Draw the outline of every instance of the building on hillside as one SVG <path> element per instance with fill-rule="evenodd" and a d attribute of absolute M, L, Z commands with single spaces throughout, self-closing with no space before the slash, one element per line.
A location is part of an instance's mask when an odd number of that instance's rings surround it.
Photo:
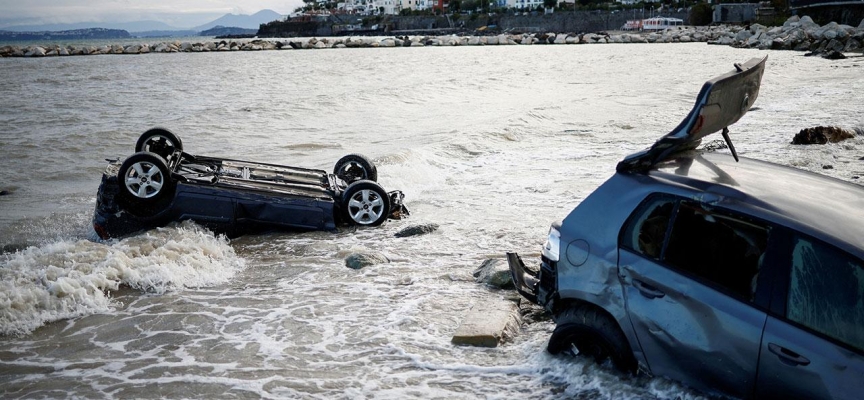
<path fill-rule="evenodd" d="M 538 8 L 543 6 L 543 0 L 506 0 L 506 8 L 513 8 L 519 10 L 534 10 Z"/>
<path fill-rule="evenodd" d="M 715 23 L 743 23 L 756 20 L 756 12 L 759 7 L 759 3 L 735 3 L 733 4 L 719 4 L 714 6 L 713 16 L 712 21 Z"/>

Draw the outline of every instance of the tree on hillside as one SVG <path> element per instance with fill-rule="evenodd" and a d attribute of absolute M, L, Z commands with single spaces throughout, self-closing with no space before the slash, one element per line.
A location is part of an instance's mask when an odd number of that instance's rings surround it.
<path fill-rule="evenodd" d="M 707 3 L 698 3 L 691 8 L 689 19 L 689 24 L 695 26 L 705 26 L 711 24 L 713 21 L 713 11 L 711 5 Z"/>

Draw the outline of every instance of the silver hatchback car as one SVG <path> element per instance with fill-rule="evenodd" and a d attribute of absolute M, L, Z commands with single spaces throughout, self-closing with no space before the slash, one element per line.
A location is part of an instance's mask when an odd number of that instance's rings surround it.
<path fill-rule="evenodd" d="M 564 220 L 553 224 L 543 249 L 539 271 L 528 269 L 516 253 L 508 253 L 511 272 L 520 294 L 551 312 L 557 325 L 548 344 L 548 352 L 581 354 L 602 362 L 608 360 L 620 370 L 668 377 L 709 393 L 745 398 L 861 399 L 864 395 L 864 187 L 793 168 L 737 157 L 726 129 L 750 109 L 757 97 L 766 59 L 753 59 L 704 85 L 691 112 L 680 125 L 649 148 L 619 162 L 616 173 L 576 207 Z M 702 137 L 722 131 L 732 155 L 695 150 Z"/>

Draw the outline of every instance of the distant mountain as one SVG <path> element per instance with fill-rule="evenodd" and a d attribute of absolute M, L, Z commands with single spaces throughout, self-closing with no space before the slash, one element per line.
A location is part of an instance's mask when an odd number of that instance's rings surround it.
<path fill-rule="evenodd" d="M 218 26 L 243 28 L 248 29 L 258 29 L 261 24 L 282 19 L 283 15 L 279 14 L 269 9 L 260 11 L 252 15 L 245 15 L 227 14 L 209 23 L 192 28 L 197 31 L 204 31 Z"/>
<path fill-rule="evenodd" d="M 184 30 L 181 28 L 174 27 L 159 21 L 135 21 L 133 22 L 118 23 L 100 22 L 89 22 L 65 24 L 24 25 L 11 26 L 0 28 L 7 31 L 22 32 L 66 31 L 95 28 L 113 29 L 124 30 L 130 32 L 155 31 L 171 31 Z"/>
<path fill-rule="evenodd" d="M 145 31 L 129 32 L 132 36 L 140 38 L 167 37 L 176 37 L 197 36 L 199 35 L 198 31 L 190 30 L 153 30 L 151 31 Z"/>
<path fill-rule="evenodd" d="M 231 27 L 216 26 L 216 27 L 206 30 L 197 33 L 201 36 L 228 37 L 254 37 L 257 33 L 258 29 L 250 29 Z"/>
<path fill-rule="evenodd" d="M 58 32 L 97 28 L 128 31 L 132 36 L 143 37 L 170 36 L 194 36 L 199 32 L 213 28 L 217 26 L 232 27 L 257 30 L 261 24 L 282 19 L 283 15 L 271 10 L 263 10 L 251 15 L 243 15 L 227 14 L 211 22 L 191 28 L 173 26 L 160 21 L 148 20 L 125 22 L 90 22 L 59 24 L 45 24 L 13 25 L 14 21 L 0 18 L 0 30 L 12 32 Z M 203 15 L 197 15 L 195 22 L 208 21 L 213 15 Z M 176 14 L 165 14 L 165 19 L 171 21 L 181 20 Z"/>

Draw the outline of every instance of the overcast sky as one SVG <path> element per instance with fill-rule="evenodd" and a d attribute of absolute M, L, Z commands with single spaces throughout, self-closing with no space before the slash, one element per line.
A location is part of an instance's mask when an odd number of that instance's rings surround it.
<path fill-rule="evenodd" d="M 146 20 L 156 20 L 178 27 L 189 27 L 205 23 L 228 13 L 250 15 L 264 9 L 270 9 L 284 15 L 290 14 L 295 9 L 303 4 L 302 0 L 244 0 L 240 1 L 218 0 L 0 0 L 0 25 L 25 25 L 56 23 L 99 22 L 124 22 Z"/>

